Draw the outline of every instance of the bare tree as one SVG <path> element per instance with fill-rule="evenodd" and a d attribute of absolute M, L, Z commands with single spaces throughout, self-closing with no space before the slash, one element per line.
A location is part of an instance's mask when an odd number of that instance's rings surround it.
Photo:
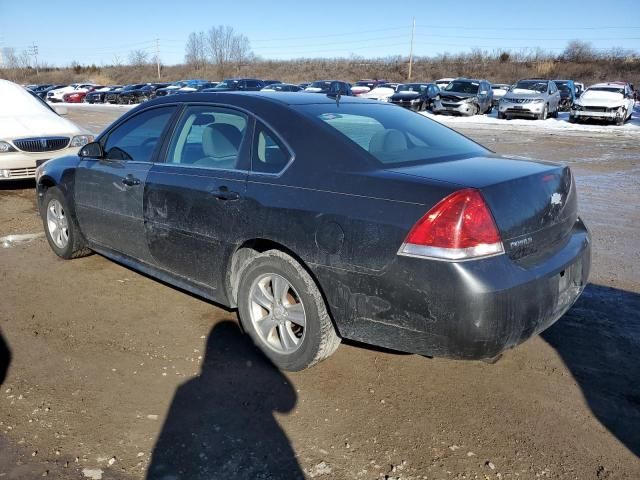
<path fill-rule="evenodd" d="M 567 45 L 562 55 L 564 59 L 568 61 L 579 62 L 583 62 L 591 60 L 595 57 L 595 55 L 590 43 L 585 41 L 577 40 L 571 40 Z"/>
<path fill-rule="evenodd" d="M 197 70 L 199 70 L 205 66 L 207 61 L 206 49 L 207 39 L 204 32 L 193 32 L 189 35 L 185 49 L 185 63 Z"/>
<path fill-rule="evenodd" d="M 23 50 L 20 54 L 18 58 L 18 66 L 25 69 L 30 68 L 31 64 L 31 55 L 28 50 Z"/>
<path fill-rule="evenodd" d="M 17 55 L 14 48 L 4 48 L 4 66 L 8 69 L 16 69 L 20 67 L 20 63 Z"/>
<path fill-rule="evenodd" d="M 208 33 L 206 49 L 212 63 L 217 66 L 219 77 L 224 78 L 234 66 L 237 71 L 240 66 L 249 62 L 253 57 L 248 38 L 242 34 L 236 33 L 232 27 L 226 26 L 217 26 L 210 29 Z"/>
<path fill-rule="evenodd" d="M 132 50 L 129 54 L 129 64 L 133 66 L 143 66 L 149 64 L 149 55 L 147 51 L 140 49 L 136 50 Z"/>

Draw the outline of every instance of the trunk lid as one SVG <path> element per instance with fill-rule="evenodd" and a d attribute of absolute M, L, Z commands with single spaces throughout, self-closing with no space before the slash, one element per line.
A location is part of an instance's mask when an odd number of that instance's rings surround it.
<path fill-rule="evenodd" d="M 512 259 L 517 260 L 533 255 L 543 255 L 554 252 L 562 242 L 570 233 L 577 218 L 577 196 L 571 172 L 568 167 L 550 163 L 529 161 L 497 157 L 498 156 L 470 158 L 417 166 L 392 169 L 396 173 L 427 178 L 457 184 L 461 187 L 472 187 L 480 190 L 493 215 L 502 238 L 506 254 Z"/>

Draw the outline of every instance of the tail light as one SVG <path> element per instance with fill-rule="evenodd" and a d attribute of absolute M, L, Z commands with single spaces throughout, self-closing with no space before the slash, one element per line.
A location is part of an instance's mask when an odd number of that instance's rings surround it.
<path fill-rule="evenodd" d="M 500 235 L 492 215 L 487 205 L 479 191 L 474 189 L 465 189 L 453 193 L 442 200 L 437 204 L 412 227 L 398 253 L 401 255 L 430 258 L 442 260 L 465 260 L 501 254 L 504 250 Z"/>

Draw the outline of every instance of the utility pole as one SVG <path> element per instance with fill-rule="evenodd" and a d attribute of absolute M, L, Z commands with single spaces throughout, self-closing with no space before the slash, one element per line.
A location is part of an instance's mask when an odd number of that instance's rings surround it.
<path fill-rule="evenodd" d="M 412 76 L 413 53 L 414 44 L 415 28 L 415 17 L 413 17 L 412 27 L 411 42 L 409 57 L 408 79 L 409 80 L 411 80 Z"/>
<path fill-rule="evenodd" d="M 158 80 L 162 79 L 161 78 L 160 59 L 160 53 L 159 38 L 156 38 L 156 56 L 157 70 Z"/>
<path fill-rule="evenodd" d="M 31 50 L 31 54 L 34 56 L 35 60 L 35 67 L 37 76 L 39 76 L 38 63 L 38 47 L 34 42 L 32 45 Z"/>

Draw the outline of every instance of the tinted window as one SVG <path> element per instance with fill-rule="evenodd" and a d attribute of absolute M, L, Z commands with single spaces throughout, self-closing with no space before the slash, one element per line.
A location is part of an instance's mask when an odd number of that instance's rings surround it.
<path fill-rule="evenodd" d="M 220 108 L 199 106 L 188 108 L 181 118 L 169 150 L 167 162 L 171 164 L 177 164 L 208 168 L 233 169 L 237 167 L 240 149 L 247 128 L 247 118 L 244 114 L 231 110 Z"/>
<path fill-rule="evenodd" d="M 341 104 L 338 108 L 335 104 L 300 105 L 300 110 L 331 127 L 363 150 L 367 152 L 381 164 L 416 164 L 431 163 L 449 156 L 479 154 L 487 153 L 485 149 L 455 132 L 423 116 L 393 106 L 373 105 Z"/>
<path fill-rule="evenodd" d="M 263 173 L 278 173 L 286 166 L 290 159 L 290 155 L 288 151 L 277 139 L 275 135 L 263 126 L 258 126 L 254 138 L 252 165 L 252 171 Z"/>
<path fill-rule="evenodd" d="M 145 162 L 150 162 L 156 146 L 175 109 L 172 105 L 145 111 L 129 119 L 124 123 L 117 127 L 109 134 L 104 146 L 106 158 L 118 160 L 131 160 Z"/>
<path fill-rule="evenodd" d="M 471 94 L 478 94 L 479 82 L 459 81 L 453 81 L 445 87 L 445 91 L 457 92 Z"/>

